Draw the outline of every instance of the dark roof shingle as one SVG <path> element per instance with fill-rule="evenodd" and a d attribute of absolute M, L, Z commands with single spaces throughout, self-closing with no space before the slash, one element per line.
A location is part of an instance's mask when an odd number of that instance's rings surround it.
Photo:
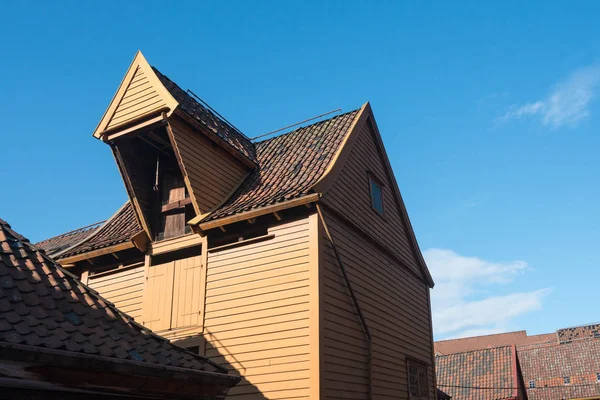
<path fill-rule="evenodd" d="M 171 344 L 137 323 L 63 269 L 25 238 L 14 232 L 6 222 L 0 219 L 0 343 L 31 346 L 101 356 L 116 360 L 121 359 L 168 367 L 175 367 L 214 372 L 224 372 L 223 368 L 202 357 Z"/>
<path fill-rule="evenodd" d="M 80 228 L 54 237 L 36 243 L 35 246 L 42 249 L 51 257 L 79 243 L 91 235 L 100 228 L 105 221 L 102 221 L 97 223 Z"/>
<path fill-rule="evenodd" d="M 436 367 L 437 385 L 454 399 L 467 400 L 483 400 L 516 399 L 519 382 L 517 378 L 515 351 L 513 346 L 503 346 L 446 355 L 436 356 Z"/>
<path fill-rule="evenodd" d="M 205 218 L 202 222 L 208 221 L 266 206 L 306 195 L 323 174 L 343 141 L 359 111 L 355 110 L 326 120 L 319 122 L 261 142 L 256 143 L 256 154 L 258 166 L 231 197 L 218 209 Z"/>
<path fill-rule="evenodd" d="M 250 140 L 246 136 L 200 103 L 166 76 L 153 67 L 153 69 L 161 82 L 179 104 L 179 108 L 213 132 L 236 150 L 253 162 L 256 162 L 256 158 L 254 146 Z"/>
<path fill-rule="evenodd" d="M 121 243 L 125 242 L 131 239 L 134 235 L 142 230 L 139 224 L 132 204 L 128 200 L 115 215 L 108 220 L 88 238 L 61 254 L 59 258 L 64 258 L 104 248 Z"/>

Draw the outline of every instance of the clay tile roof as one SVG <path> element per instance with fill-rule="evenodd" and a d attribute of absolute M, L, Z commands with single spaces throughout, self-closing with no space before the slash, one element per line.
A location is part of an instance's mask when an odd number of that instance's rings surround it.
<path fill-rule="evenodd" d="M 102 226 L 105 221 L 102 221 L 97 223 L 80 228 L 54 237 L 36 243 L 35 246 L 42 249 L 51 257 L 77 244 L 92 234 Z"/>
<path fill-rule="evenodd" d="M 517 399 L 517 388 L 519 384 L 517 376 L 515 351 L 513 346 L 501 346 L 447 355 L 436 356 L 436 374 L 438 387 L 455 399 L 466 400 L 484 400 Z"/>
<path fill-rule="evenodd" d="M 503 333 L 462 338 L 437 341 L 434 344 L 436 354 L 449 354 L 492 347 L 509 345 L 524 346 L 557 342 L 556 333 L 533 335 L 529 335 L 524 331 L 518 331 Z"/>
<path fill-rule="evenodd" d="M 117 212 L 117 213 L 108 220 L 98 229 L 82 241 L 59 255 L 59 258 L 64 258 L 111 246 L 131 240 L 134 235 L 142 230 L 139 224 L 133 207 L 131 203 L 127 202 Z"/>
<path fill-rule="evenodd" d="M 200 123 L 205 126 L 216 134 L 235 149 L 253 162 L 256 162 L 255 149 L 251 141 L 241 132 L 218 116 L 208 108 L 201 104 L 193 97 L 185 91 L 181 89 L 178 85 L 153 67 L 154 71 L 162 83 L 179 104 L 179 108 Z"/>
<path fill-rule="evenodd" d="M 0 345 L 11 346 L 25 345 L 77 354 L 87 354 L 91 356 L 101 356 L 115 361 L 119 359 L 133 361 L 147 366 L 176 367 L 200 371 L 225 372 L 223 368 L 204 358 L 172 344 L 143 327 L 79 281 L 33 245 L 25 238 L 14 232 L 6 222 L 0 219 Z"/>
<path fill-rule="evenodd" d="M 311 188 L 323 174 L 337 151 L 359 111 L 356 110 L 319 122 L 261 142 L 256 143 L 256 155 L 258 166 L 228 201 L 201 222 L 204 222 L 243 212 L 299 197 L 309 194 Z"/>
<path fill-rule="evenodd" d="M 600 372 L 600 339 L 588 338 L 565 343 L 557 343 L 540 346 L 521 348 L 517 350 L 519 362 L 527 392 L 528 400 L 534 400 L 586 398 L 600 396 L 600 385 L 596 374 Z M 564 377 L 569 377 L 570 382 L 569 386 L 564 384 Z M 529 388 L 529 381 L 535 381 L 535 388 Z"/>
<path fill-rule="evenodd" d="M 584 325 L 566 328 L 560 329 L 557 332 L 559 342 L 568 342 L 570 341 L 588 338 L 600 338 L 600 323 L 593 323 L 595 324 Z"/>

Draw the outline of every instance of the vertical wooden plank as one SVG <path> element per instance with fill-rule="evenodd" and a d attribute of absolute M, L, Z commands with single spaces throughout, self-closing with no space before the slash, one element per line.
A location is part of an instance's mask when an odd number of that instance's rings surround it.
<path fill-rule="evenodd" d="M 323 359 L 321 355 L 322 340 L 321 342 L 322 330 L 321 302 L 323 298 L 321 294 L 322 279 L 321 278 L 321 267 L 319 262 L 320 256 L 319 240 L 320 224 L 317 213 L 313 213 L 309 218 L 309 261 L 310 267 L 309 288 L 309 305 L 310 309 L 309 324 L 310 346 L 309 362 L 310 368 L 310 399 L 321 399 L 321 385 L 323 366 Z"/>

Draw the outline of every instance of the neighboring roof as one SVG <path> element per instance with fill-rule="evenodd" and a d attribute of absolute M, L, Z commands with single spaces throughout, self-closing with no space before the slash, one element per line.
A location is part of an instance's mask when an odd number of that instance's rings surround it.
<path fill-rule="evenodd" d="M 554 333 L 528 336 L 526 330 L 503 333 L 463 338 L 444 340 L 434 342 L 434 347 L 436 354 L 449 354 L 492 347 L 509 345 L 524 346 L 548 343 L 553 343 L 557 341 L 556 334 Z"/>
<path fill-rule="evenodd" d="M 81 242 L 63 252 L 57 256 L 61 259 L 95 250 L 130 241 L 133 236 L 143 230 L 139 224 L 132 204 L 128 201 L 109 219 L 102 226 Z"/>
<path fill-rule="evenodd" d="M 600 338 L 600 323 L 591 324 L 578 326 L 560 329 L 557 332 L 559 342 L 568 342 L 570 341 L 588 338 Z"/>
<path fill-rule="evenodd" d="M 311 193 L 311 188 L 321 177 L 329 165 L 348 132 L 359 111 L 355 110 L 308 126 L 302 127 L 280 136 L 256 143 L 256 155 L 258 166 L 231 197 L 231 198 L 201 222 L 205 222 L 304 196 Z"/>
<path fill-rule="evenodd" d="M 596 375 L 600 370 L 600 339 L 589 338 L 565 343 L 557 343 L 541 346 L 521 348 L 517 350 L 520 367 L 527 390 L 528 400 L 534 400 L 561 399 L 566 398 L 582 398 L 596 396 L 600 396 L 600 384 Z M 529 381 L 535 381 L 535 388 L 529 389 Z M 570 381 L 569 385 L 564 384 L 564 377 L 569 377 Z"/>
<path fill-rule="evenodd" d="M 446 355 L 436 356 L 436 367 L 437 385 L 454 399 L 467 400 L 517 399 L 519 382 L 516 361 L 516 354 L 514 346 L 502 346 Z"/>
<path fill-rule="evenodd" d="M 179 109 L 185 112 L 195 120 L 202 124 L 235 149 L 256 164 L 256 158 L 254 146 L 250 140 L 241 132 L 218 116 L 208 108 L 199 103 L 196 99 L 183 90 L 174 82 L 155 68 L 156 67 L 152 67 L 161 82 L 173 97 L 179 104 Z"/>
<path fill-rule="evenodd" d="M 56 254 L 61 252 L 77 244 L 92 234 L 100 228 L 105 221 L 101 221 L 60 235 L 35 243 L 36 247 L 43 249 L 48 255 L 52 257 Z"/>
<path fill-rule="evenodd" d="M 223 368 L 204 358 L 171 344 L 165 339 L 152 333 L 80 282 L 22 236 L 13 231 L 7 223 L 0 219 L 0 347 L 14 350 L 15 346 L 32 346 L 42 352 L 52 351 L 57 355 L 71 354 L 79 358 L 84 355 L 113 363 L 126 363 L 152 369 L 160 368 L 165 373 L 172 369 L 202 371 L 224 376 L 235 384 L 237 378 L 225 376 Z M 0 351 L 0 357 L 5 357 L 7 353 Z"/>

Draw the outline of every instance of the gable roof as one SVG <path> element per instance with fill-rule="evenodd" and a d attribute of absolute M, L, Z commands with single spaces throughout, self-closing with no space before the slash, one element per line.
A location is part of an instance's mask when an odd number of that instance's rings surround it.
<path fill-rule="evenodd" d="M 484 400 L 517 399 L 519 383 L 515 346 L 501 346 L 447 355 L 436 356 L 436 374 L 437 386 L 455 399 L 468 400 Z"/>
<path fill-rule="evenodd" d="M 101 227 L 105 221 L 101 221 L 63 234 L 41 241 L 35 244 L 37 247 L 42 249 L 51 257 L 70 248 L 88 237 Z"/>
<path fill-rule="evenodd" d="M 6 357 L 9 351 L 38 349 L 42 353 L 62 356 L 95 357 L 96 362 L 126 363 L 152 369 L 158 368 L 164 373 L 174 369 L 179 371 L 190 370 L 209 374 L 231 388 L 240 379 L 226 375 L 226 370 L 209 360 L 171 344 L 165 339 L 154 334 L 146 328 L 134 322 L 132 318 L 120 311 L 63 269 L 25 238 L 12 230 L 9 224 L 0 219 L 0 350 L 0 357 Z"/>
<path fill-rule="evenodd" d="M 600 384 L 595 373 L 600 373 L 600 339 L 587 338 L 565 343 L 556 343 L 540 346 L 519 348 L 517 352 L 524 381 L 527 387 L 528 399 L 533 400 L 559 399 L 566 398 L 580 398 L 596 396 L 600 396 Z M 535 388 L 529 388 L 528 381 L 535 381 Z M 564 384 L 564 377 L 570 377 L 570 385 Z"/>

